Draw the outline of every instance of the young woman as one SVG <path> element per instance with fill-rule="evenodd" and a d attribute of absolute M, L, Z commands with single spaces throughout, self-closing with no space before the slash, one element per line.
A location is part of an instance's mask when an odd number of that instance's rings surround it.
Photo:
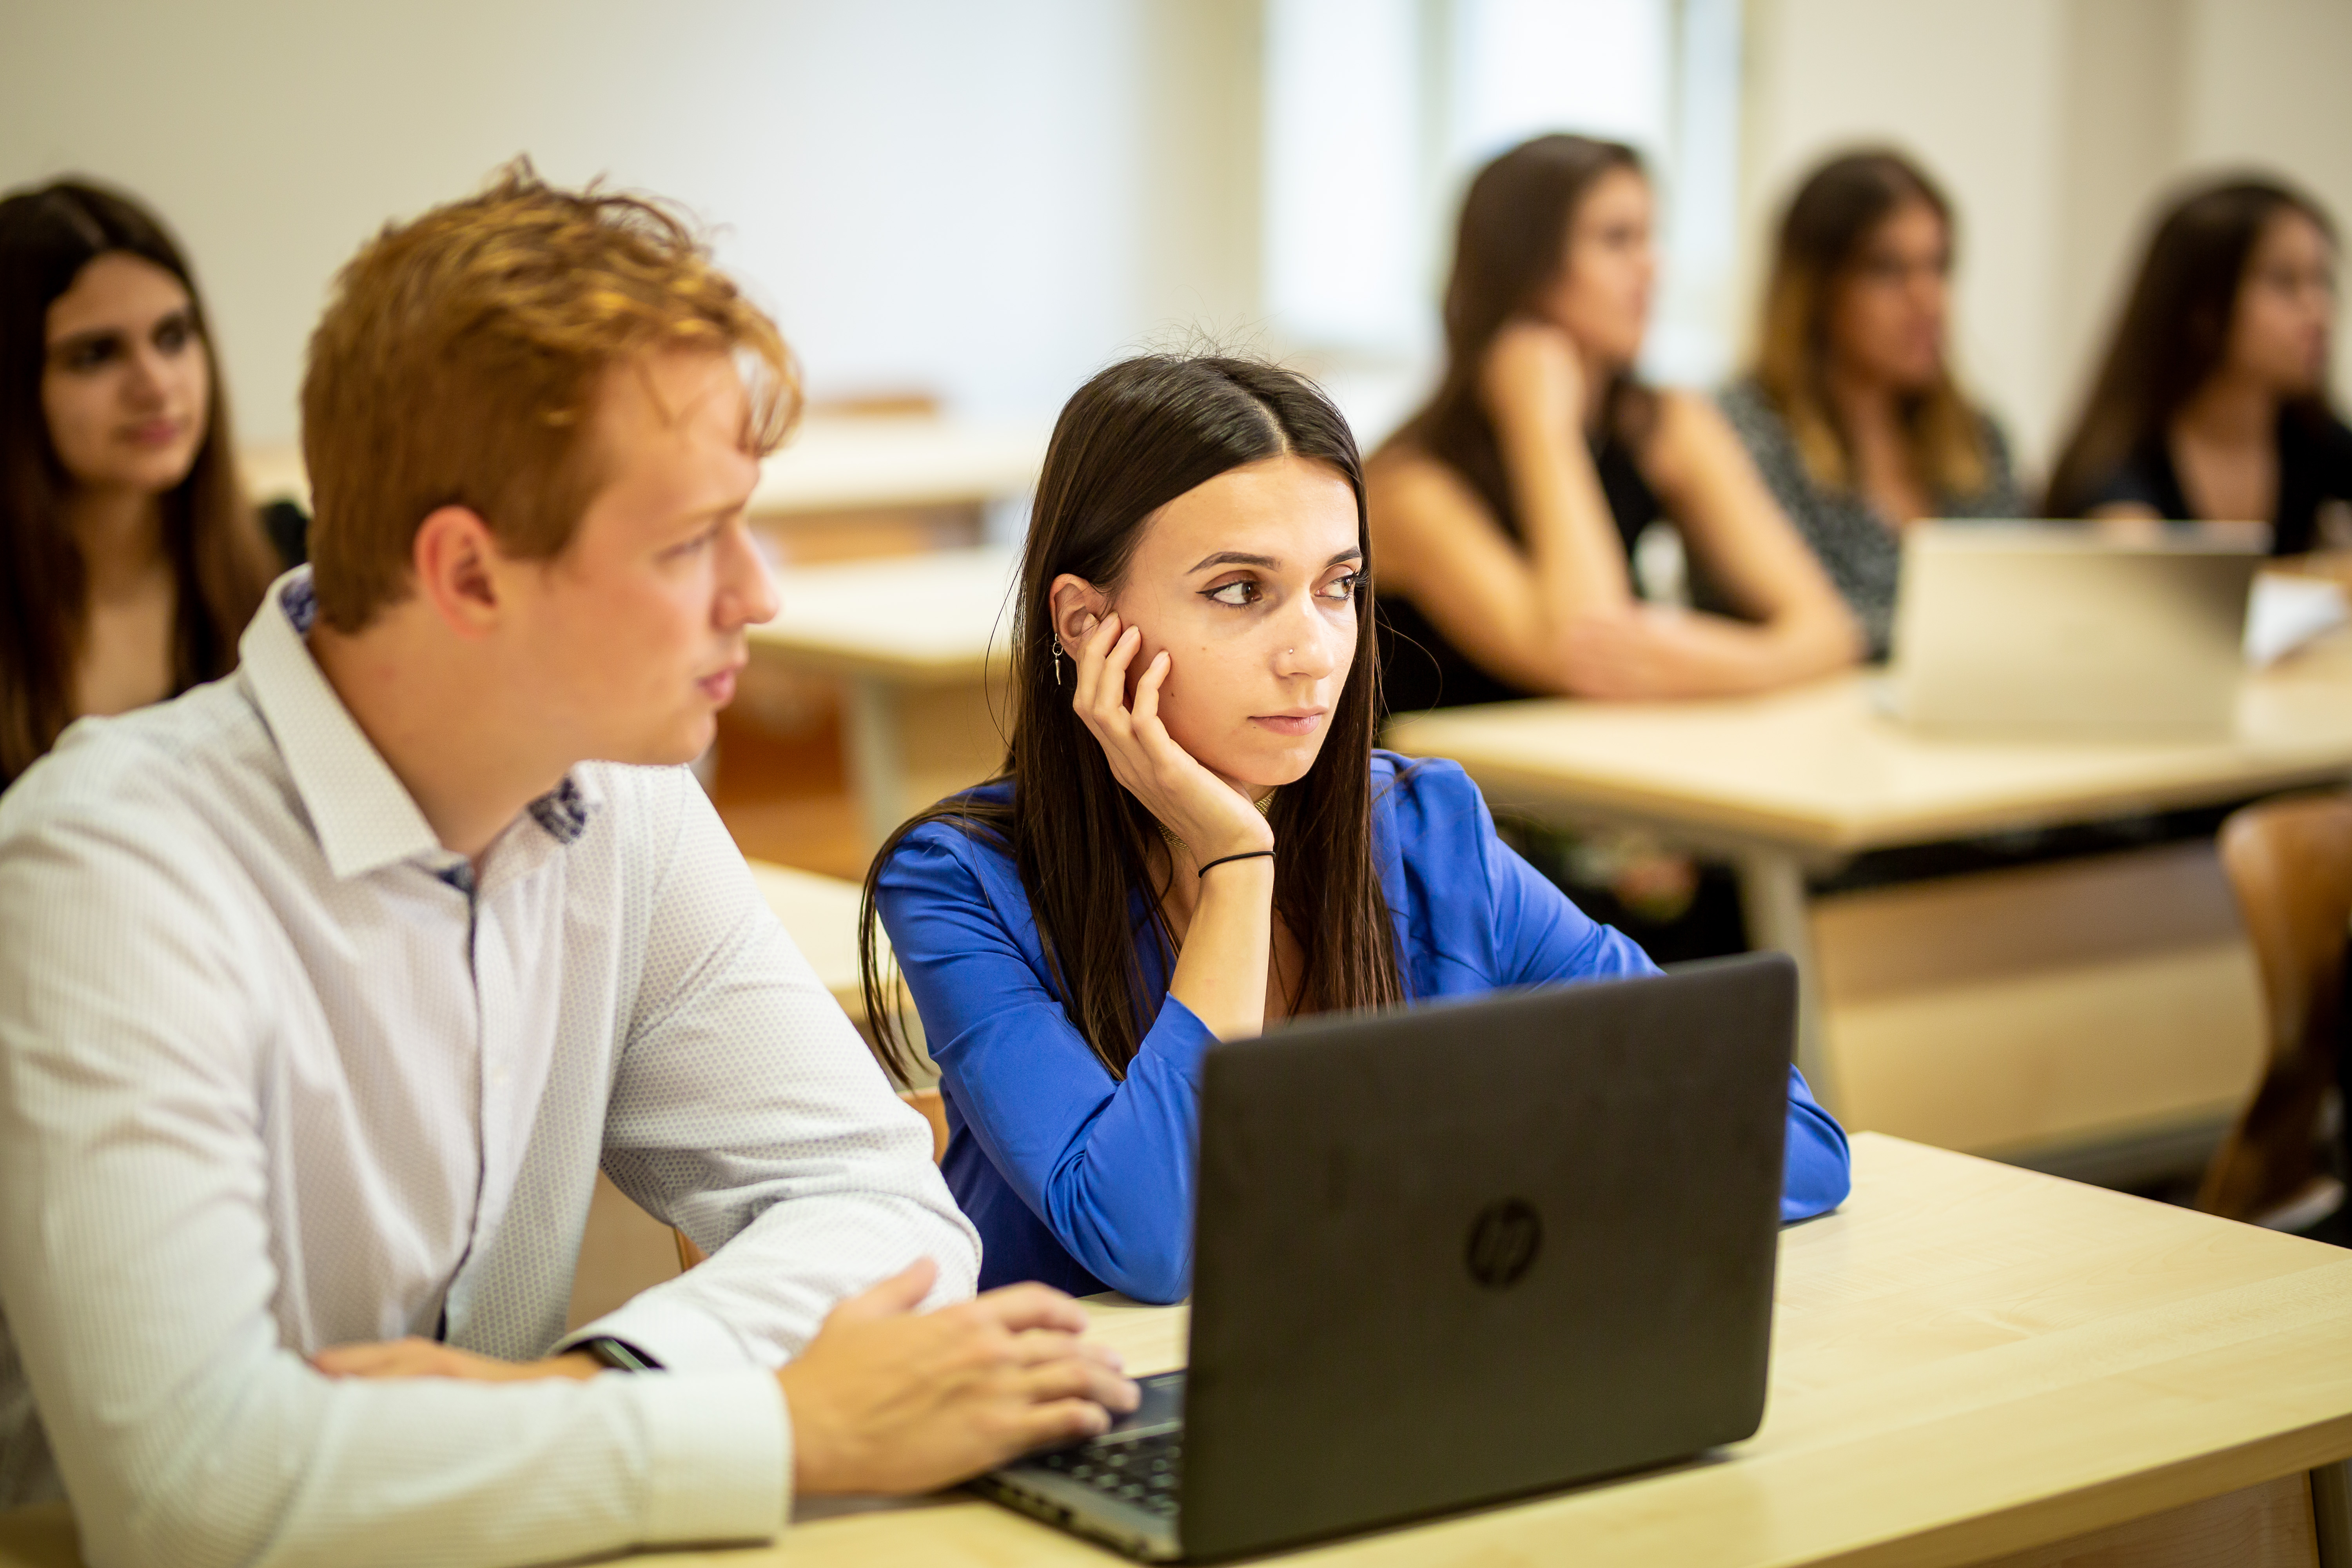
<path fill-rule="evenodd" d="M 156 219 L 124 196 L 80 183 L 62 182 L 0 200 L 0 786 L 31 765 L 76 716 L 118 712 L 167 697 L 235 667 L 237 638 L 278 566 L 255 514 L 240 495 L 229 423 L 201 304 L 182 253 Z"/>
<path fill-rule="evenodd" d="M 1749 691 L 1797 681 L 1853 661 L 1860 639 L 1834 589 L 1778 510 L 1720 414 L 1704 398 L 1645 388 L 1633 378 L 1653 287 L 1652 193 L 1636 154 L 1624 145 L 1549 134 L 1503 154 L 1476 175 L 1464 205 L 1444 307 L 1447 365 L 1433 398 L 1375 458 L 1367 473 L 1372 529 L 1382 556 L 1384 695 L 1400 710 L 1549 693 L 1643 699 Z M 1674 523 L 1688 546 L 1700 606 L 1724 614 L 1683 614 L 1638 603 L 1630 585 L 1629 552 L 1643 528 L 1661 518 Z"/>
<path fill-rule="evenodd" d="M 1518 985 L 1651 972 L 1636 946 L 1585 917 L 1498 841 L 1479 794 L 1456 765 L 1373 751 L 1379 699 L 1366 585 L 1370 557 L 1359 458 L 1341 416 L 1294 374 L 1242 360 L 1152 357 L 1114 365 L 1083 387 L 1062 414 L 1048 451 L 1025 551 L 1015 623 L 1020 707 L 1004 776 L 926 812 L 885 846 L 867 879 L 866 987 L 894 1070 L 911 1066 L 887 1019 L 870 936 L 877 911 L 919 1007 L 949 1105 L 948 1181 L 982 1236 L 985 1281 L 1040 1279 L 1082 1293 L 1113 1286 L 1144 1300 L 1173 1300 L 1187 1290 L 1199 1067 L 1206 1048 L 1288 1016 Z M 1848 1185 L 1845 1140 L 1791 1073 L 1784 1213 L 1795 1217 L 1834 1206 Z"/>
<path fill-rule="evenodd" d="M 1753 373 L 1725 392 L 1720 404 L 1775 498 L 1819 557 L 1864 629 L 1873 658 L 1886 653 L 1905 527 L 1923 518 L 2016 517 L 2023 508 L 2000 427 L 1966 398 L 1953 378 L 1947 353 L 1953 223 L 1948 200 L 1921 169 L 1894 152 L 1864 152 L 1830 160 L 1800 186 L 1781 222 L 1764 304 L 1759 356 Z"/>
<path fill-rule="evenodd" d="M 2314 549 L 2322 505 L 2352 500 L 2352 433 L 2329 405 L 2326 378 L 2335 310 L 2336 248 L 2333 226 L 2313 200 L 2279 184 L 2235 180 L 2193 193 L 2173 207 L 2158 226 L 2084 409 L 2055 468 L 2047 506 L 2052 515 L 2214 521 L 2269 520 L 2277 554 Z"/>

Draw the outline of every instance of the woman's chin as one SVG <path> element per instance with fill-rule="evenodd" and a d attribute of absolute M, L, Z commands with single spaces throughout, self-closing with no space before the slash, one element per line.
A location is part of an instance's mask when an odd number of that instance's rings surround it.
<path fill-rule="evenodd" d="M 1324 735 L 1318 735 L 1280 747 L 1258 745 L 1213 761 L 1204 756 L 1201 760 L 1213 772 L 1247 791 L 1261 792 L 1297 783 L 1311 770 L 1321 750 Z"/>

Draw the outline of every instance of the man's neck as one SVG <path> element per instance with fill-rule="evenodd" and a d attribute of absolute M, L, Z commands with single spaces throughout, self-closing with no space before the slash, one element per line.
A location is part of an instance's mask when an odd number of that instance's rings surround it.
<path fill-rule="evenodd" d="M 308 637 L 310 652 L 331 688 L 418 807 L 444 847 L 476 862 L 531 801 L 556 786 L 571 764 L 531 744 L 541 728 L 494 700 L 499 686 L 468 656 L 477 651 L 425 622 L 423 606 L 413 602 L 394 606 L 356 635 L 340 634 L 320 623 Z"/>

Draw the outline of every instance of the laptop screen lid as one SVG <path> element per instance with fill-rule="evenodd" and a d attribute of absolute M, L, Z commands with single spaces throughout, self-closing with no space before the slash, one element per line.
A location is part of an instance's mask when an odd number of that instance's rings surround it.
<path fill-rule="evenodd" d="M 2153 525 L 2127 535 L 2083 523 L 1922 523 L 1906 530 L 1894 630 L 1893 707 L 1906 723 L 1926 731 L 1977 734 L 2189 738 L 2227 734 L 2243 668 L 2243 632 L 2252 575 L 2267 552 L 2268 531 L 2259 525 Z"/>
<path fill-rule="evenodd" d="M 1692 965 L 1669 976 L 1580 984 L 1302 1025 L 1212 1049 L 1204 1071 L 1181 1523 L 1185 1555 L 1206 1558 L 1344 1531 L 1681 1458 L 1752 1434 L 1763 1410 L 1795 993 L 1794 967 L 1775 953 Z"/>

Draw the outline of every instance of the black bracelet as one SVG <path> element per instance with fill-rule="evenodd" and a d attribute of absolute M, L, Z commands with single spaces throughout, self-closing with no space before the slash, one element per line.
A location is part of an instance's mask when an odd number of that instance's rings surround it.
<path fill-rule="evenodd" d="M 1257 858 L 1273 858 L 1276 852 L 1272 849 L 1244 852 L 1221 858 L 1203 864 L 1199 868 L 1198 876 L 1204 878 L 1207 870 L 1226 863 Z"/>

